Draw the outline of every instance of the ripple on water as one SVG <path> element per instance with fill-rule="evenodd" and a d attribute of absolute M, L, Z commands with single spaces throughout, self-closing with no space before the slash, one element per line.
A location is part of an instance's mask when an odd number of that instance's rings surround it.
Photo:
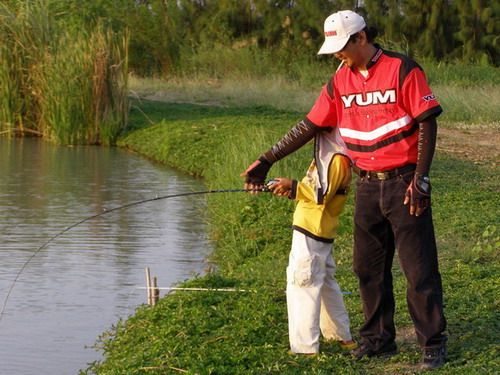
<path fill-rule="evenodd" d="M 152 202 L 103 215 L 73 228 L 52 242 L 37 254 L 19 277 L 10 297 L 0 324 L 0 374 L 30 375 L 44 373 L 54 375 L 75 374 L 88 363 L 100 359 L 100 354 L 84 347 L 92 346 L 99 335 L 118 320 L 132 314 L 137 306 L 146 302 L 145 291 L 135 287 L 145 285 L 144 267 L 149 267 L 161 286 L 168 286 L 203 270 L 203 256 L 210 250 L 205 231 L 203 196 L 192 196 Z M 12 282 L 29 257 L 51 237 L 87 217 L 124 204 L 155 197 L 205 189 L 200 181 L 116 148 L 92 147 L 59 147 L 35 139 L 15 140 L 0 139 L 0 174 L 3 180 L 0 186 L 0 301 L 1 305 Z"/>

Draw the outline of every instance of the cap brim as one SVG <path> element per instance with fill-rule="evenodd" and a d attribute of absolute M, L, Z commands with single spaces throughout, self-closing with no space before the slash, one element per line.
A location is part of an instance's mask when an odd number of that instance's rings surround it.
<path fill-rule="evenodd" d="M 336 41 L 325 40 L 325 41 L 319 51 L 318 54 L 332 54 L 338 52 L 344 48 L 348 41 L 350 37 L 351 36 L 347 36 L 347 37 L 340 39 L 334 40 Z"/>

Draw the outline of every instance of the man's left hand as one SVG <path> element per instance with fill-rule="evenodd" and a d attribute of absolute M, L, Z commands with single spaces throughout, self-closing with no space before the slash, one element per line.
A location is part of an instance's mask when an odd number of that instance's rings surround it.
<path fill-rule="evenodd" d="M 405 198 L 404 203 L 406 206 L 410 202 L 410 215 L 420 216 L 429 205 L 430 203 L 430 197 L 431 189 L 430 180 L 428 176 L 416 176 L 408 188 L 405 194 Z"/>

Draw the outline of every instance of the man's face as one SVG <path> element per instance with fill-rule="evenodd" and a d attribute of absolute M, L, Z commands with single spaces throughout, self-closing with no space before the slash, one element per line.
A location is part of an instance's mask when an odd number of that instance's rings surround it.
<path fill-rule="evenodd" d="M 350 68 L 359 67 L 365 62 L 361 55 L 360 50 L 360 39 L 355 39 L 354 41 L 350 41 L 345 45 L 343 49 L 333 54 L 338 59 L 343 61 L 345 65 Z"/>

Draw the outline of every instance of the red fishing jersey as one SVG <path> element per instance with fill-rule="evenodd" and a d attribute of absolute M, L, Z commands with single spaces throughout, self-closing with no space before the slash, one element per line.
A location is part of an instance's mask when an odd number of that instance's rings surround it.
<path fill-rule="evenodd" d="M 401 54 L 385 51 L 379 48 L 377 52 L 367 65 L 368 74 L 366 78 L 357 70 L 343 66 L 324 87 L 314 106 L 305 118 L 315 125 L 323 127 L 338 127 L 347 147 L 350 157 L 359 168 L 370 171 L 384 171 L 417 162 L 419 125 L 417 124 L 430 116 L 440 116 L 442 109 L 429 87 L 423 70 L 416 62 Z"/>

